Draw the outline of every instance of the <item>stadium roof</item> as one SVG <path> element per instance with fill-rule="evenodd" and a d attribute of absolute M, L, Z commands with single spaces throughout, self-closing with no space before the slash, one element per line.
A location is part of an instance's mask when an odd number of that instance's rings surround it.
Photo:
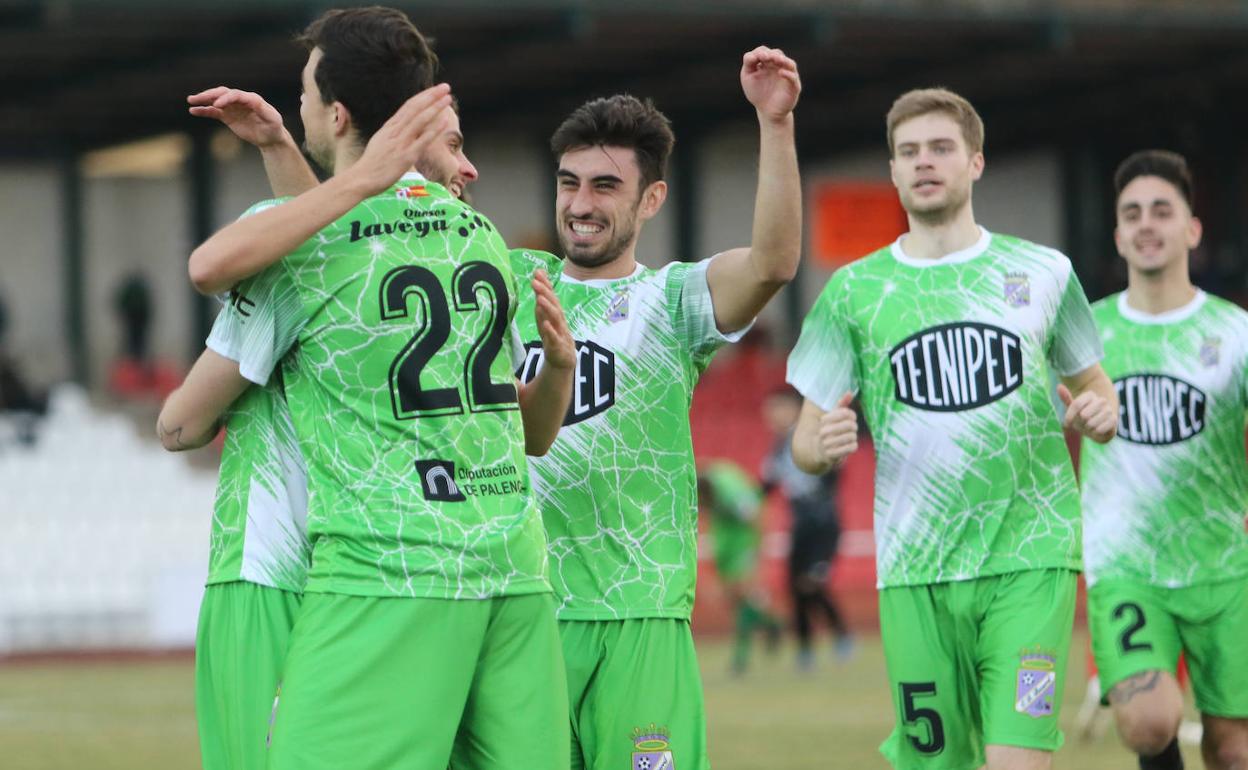
<path fill-rule="evenodd" d="M 466 127 L 502 127 L 543 140 L 566 111 L 590 96 L 625 90 L 655 99 L 684 138 L 725 120 L 750 118 L 734 74 L 742 53 L 760 42 L 781 47 L 800 61 L 804 84 L 799 125 L 805 154 L 882 141 L 882 116 L 896 94 L 910 87 L 941 84 L 965 93 L 986 116 L 991 148 L 1094 134 L 1102 129 L 1181 132 L 1195 126 L 1242 120 L 1248 80 L 1248 4 L 1226 0 L 1138 3 L 1125 0 L 1067 0 L 802 2 L 797 0 L 656 2 L 434 0 L 400 4 L 435 41 L 445 72 L 463 106 Z M 293 119 L 303 54 L 289 39 L 329 3 L 294 0 L 131 0 L 80 2 L 69 0 L 0 0 L 0 85 L 7 97 L 0 105 L 0 156 L 26 157 L 93 148 L 171 130 L 194 130 L 197 123 L 184 112 L 185 94 L 222 83 L 262 92 Z"/>

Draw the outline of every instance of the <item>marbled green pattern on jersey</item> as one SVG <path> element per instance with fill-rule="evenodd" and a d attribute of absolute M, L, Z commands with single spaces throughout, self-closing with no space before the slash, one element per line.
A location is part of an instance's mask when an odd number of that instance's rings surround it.
<path fill-rule="evenodd" d="M 247 356 L 244 377 L 264 383 L 277 360 L 291 350 L 283 371 L 287 397 L 309 474 L 308 528 L 314 551 L 306 591 L 361 595 L 467 599 L 548 591 L 544 535 L 530 490 L 514 377 L 510 326 L 516 309 L 515 281 L 505 245 L 490 223 L 441 187 L 410 176 L 390 190 L 366 200 L 274 266 L 242 285 L 230 306 L 244 324 L 268 331 L 268 345 Z"/>
<path fill-rule="evenodd" d="M 1245 419 L 1248 414 L 1248 314 L 1237 306 L 1202 292 L 1189 305 L 1163 315 L 1147 315 L 1126 305 L 1125 294 L 1114 295 L 1092 306 L 1106 351 L 1104 368 L 1117 387 L 1120 403 L 1118 436 L 1106 446 L 1084 441 L 1081 454 L 1085 562 L 1089 584 L 1103 578 L 1136 580 L 1160 587 L 1183 587 L 1248 577 L 1248 461 L 1245 456 Z"/>
<path fill-rule="evenodd" d="M 541 267 L 550 274 L 580 354 L 573 401 L 563 428 L 547 456 L 532 459 L 534 486 L 550 543 L 551 579 L 560 602 L 559 619 L 588 620 L 657 617 L 690 617 L 696 574 L 696 477 L 688 412 L 694 385 L 718 348 L 739 335 L 722 335 L 716 328 L 704 263 L 673 263 L 657 271 L 640 266 L 630 277 L 614 280 L 575 281 L 563 275 L 560 259 L 540 252 L 517 251 L 512 254 L 517 274 L 526 275 Z M 540 342 L 532 316 L 534 297 L 525 295 L 516 317 L 529 354 L 520 374 L 527 382 L 540 366 Z"/>
<path fill-rule="evenodd" d="M 242 580 L 294 592 L 303 591 L 311 551 L 306 532 L 307 486 L 306 470 L 297 442 L 286 399 L 279 385 L 275 382 L 249 387 L 231 406 L 224 416 L 226 435 L 221 461 L 210 536 L 208 585 Z M 221 311 L 207 342 L 208 349 L 237 362 L 241 359 L 242 327 L 233 313 Z"/>
<path fill-rule="evenodd" d="M 1067 258 L 1057 252 L 1020 239 L 983 232 L 975 246 L 934 261 L 908 258 L 899 242 L 835 272 L 806 319 L 797 345 L 789 359 L 788 378 L 809 400 L 830 411 L 845 392 L 858 391 L 876 448 L 875 525 L 878 582 L 881 587 L 936 583 L 1039 568 L 1080 567 L 1080 511 L 1073 473 L 1051 397 L 1050 371 L 1070 376 L 1098 362 L 1102 352 L 1086 298 Z"/>

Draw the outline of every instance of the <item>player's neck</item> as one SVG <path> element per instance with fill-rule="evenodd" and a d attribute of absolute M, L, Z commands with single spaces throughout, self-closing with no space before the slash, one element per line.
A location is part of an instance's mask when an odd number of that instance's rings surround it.
<path fill-rule="evenodd" d="M 1165 313 L 1183 307 L 1192 301 L 1197 295 L 1197 288 L 1192 284 L 1185 264 L 1174 264 L 1155 276 L 1145 275 L 1133 270 L 1129 271 L 1128 286 L 1126 293 L 1126 304 L 1134 310 L 1153 315 Z"/>
<path fill-rule="evenodd" d="M 975 222 L 971 205 L 969 200 L 964 207 L 950 219 L 939 223 L 929 222 L 909 214 L 909 232 L 903 236 L 902 247 L 907 256 L 917 259 L 938 259 L 968 248 L 975 244 L 981 236 L 980 228 Z"/>
<path fill-rule="evenodd" d="M 630 247 L 618 257 L 604 264 L 588 267 L 578 265 L 565 257 L 565 264 L 562 271 L 563 275 L 578 280 L 608 280 L 629 277 L 635 272 L 637 263 L 635 257 L 635 247 Z"/>
<path fill-rule="evenodd" d="M 363 148 L 356 145 L 355 141 L 340 141 L 336 144 L 333 166 L 333 175 L 341 174 L 357 162 L 363 154 Z"/>

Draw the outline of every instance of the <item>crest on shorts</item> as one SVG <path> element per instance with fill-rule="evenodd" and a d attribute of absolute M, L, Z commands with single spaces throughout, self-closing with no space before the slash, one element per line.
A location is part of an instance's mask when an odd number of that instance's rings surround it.
<path fill-rule="evenodd" d="M 1222 341 L 1220 337 L 1205 337 L 1199 351 L 1199 359 L 1205 367 L 1216 367 L 1220 360 L 1220 350 Z"/>
<path fill-rule="evenodd" d="M 1035 718 L 1040 718 L 1053 715 L 1057 683 L 1056 656 L 1051 653 L 1036 649 L 1023 652 L 1020 656 L 1020 667 L 1017 673 L 1017 681 L 1015 710 Z"/>
<path fill-rule="evenodd" d="M 627 319 L 629 312 L 629 290 L 626 288 L 617 293 L 610 301 L 607 310 L 607 318 L 609 322 L 614 323 Z"/>
<path fill-rule="evenodd" d="M 672 753 L 669 749 L 670 737 L 667 728 L 660 728 L 651 723 L 648 728 L 634 728 L 631 738 L 634 745 L 634 751 L 632 755 L 632 770 L 674 770 L 674 762 Z"/>
<path fill-rule="evenodd" d="M 1030 306 L 1030 289 L 1029 276 L 1024 273 L 1010 272 L 1004 274 L 1004 283 L 1003 294 L 1006 304 L 1015 308 Z"/>

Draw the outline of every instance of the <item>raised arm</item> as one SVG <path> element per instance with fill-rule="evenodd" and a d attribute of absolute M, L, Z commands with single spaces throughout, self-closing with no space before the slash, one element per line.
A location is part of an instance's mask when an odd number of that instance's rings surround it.
<path fill-rule="evenodd" d="M 1061 377 L 1061 382 L 1058 386 L 1058 393 L 1066 408 L 1063 427 L 1074 430 L 1100 444 L 1108 443 L 1116 434 L 1119 414 L 1119 402 L 1115 387 L 1099 363 L 1069 377 Z"/>
<path fill-rule="evenodd" d="M 554 442 L 569 407 L 576 365 L 576 348 L 560 304 L 545 272 L 538 270 L 531 282 L 537 299 L 534 311 L 545 360 L 538 374 L 528 383 L 519 385 L 518 397 L 524 426 L 526 455 L 543 456 Z"/>
<path fill-rule="evenodd" d="M 213 440 L 222 426 L 221 418 L 230 405 L 252 384 L 239 374 L 239 364 L 211 350 L 205 350 L 193 366 L 181 386 L 169 395 L 157 419 L 157 433 L 165 450 L 182 451 L 202 447 Z"/>
<path fill-rule="evenodd" d="M 795 62 L 778 50 L 760 46 L 744 56 L 740 78 L 746 97 L 755 106 L 760 128 L 759 167 L 751 246 L 724 252 L 715 257 L 707 271 L 707 278 L 712 297 L 717 327 L 725 333 L 739 330 L 751 322 L 776 292 L 796 275 L 802 242 L 802 209 L 801 186 L 795 147 L 793 111 L 802 87 Z"/>
<path fill-rule="evenodd" d="M 318 185 L 318 180 L 289 132 L 284 126 L 280 113 L 256 93 L 218 86 L 187 97 L 190 115 L 217 120 L 226 126 L 241 140 L 260 149 L 266 172 L 275 197 L 294 197 Z"/>
<path fill-rule="evenodd" d="M 360 159 L 332 178 L 288 202 L 227 225 L 202 244 L 191 254 L 188 269 L 192 283 L 199 292 L 209 295 L 219 293 L 276 262 L 365 199 L 386 189 L 414 165 L 430 142 L 442 133 L 450 107 L 450 86 L 440 84 L 412 97 L 372 136 Z"/>

